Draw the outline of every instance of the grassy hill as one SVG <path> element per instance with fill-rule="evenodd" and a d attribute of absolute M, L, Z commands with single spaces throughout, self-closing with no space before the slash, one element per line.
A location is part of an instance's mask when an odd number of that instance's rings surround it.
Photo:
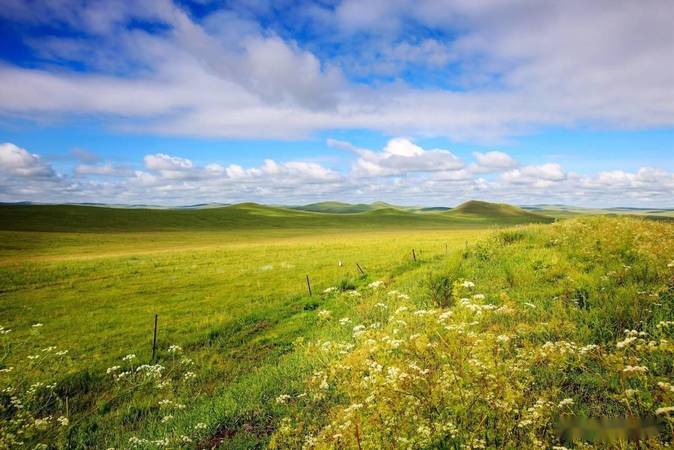
<path fill-rule="evenodd" d="M 554 219 L 544 215 L 528 211 L 511 205 L 472 200 L 462 204 L 451 210 L 442 214 L 456 220 L 474 221 L 478 222 L 506 224 L 545 223 L 549 223 L 554 221 Z"/>
<path fill-rule="evenodd" d="M 298 206 L 289 207 L 292 209 L 315 212 L 338 214 L 343 214 L 360 213 L 370 211 L 376 208 L 369 204 L 352 204 L 335 201 L 324 201 L 326 202 L 321 202 Z"/>
<path fill-rule="evenodd" d="M 338 214 L 327 212 L 328 208 L 338 209 L 345 204 L 332 203 L 323 204 L 325 211 L 319 212 L 266 206 L 253 203 L 244 203 L 230 206 L 198 209 L 149 209 L 135 208 L 131 209 L 73 205 L 0 205 L 0 229 L 18 231 L 83 231 L 87 232 L 124 231 L 234 230 L 308 228 L 319 229 L 334 228 L 381 228 L 404 227 L 437 228 L 476 225 L 490 225 L 526 223 L 543 223 L 553 220 L 537 214 L 525 212 L 514 207 L 478 202 L 469 202 L 454 210 L 443 213 L 432 212 L 421 214 L 396 208 L 385 204 L 376 204 L 371 210 L 352 214 Z"/>
<path fill-rule="evenodd" d="M 660 219 L 665 220 L 674 218 L 674 209 L 670 208 L 661 208 L 657 209 L 651 208 L 623 207 L 595 208 L 586 208 L 573 206 L 554 204 L 540 204 L 538 205 L 532 205 L 522 206 L 522 208 L 528 211 L 556 218 L 567 218 L 576 217 L 582 215 L 628 215 L 645 217 L 655 219 Z"/>

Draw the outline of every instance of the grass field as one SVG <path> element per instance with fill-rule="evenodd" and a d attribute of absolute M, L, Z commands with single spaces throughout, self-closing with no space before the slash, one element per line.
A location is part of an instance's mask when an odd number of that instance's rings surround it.
<path fill-rule="evenodd" d="M 490 433 L 484 425 L 503 431 L 540 399 L 559 402 L 563 389 L 584 412 L 625 412 L 620 396 L 626 387 L 642 389 L 643 399 L 628 410 L 645 415 L 671 403 L 671 394 L 657 392 L 657 382 L 672 381 L 671 346 L 661 344 L 642 360 L 609 352 L 628 327 L 663 340 L 669 331 L 656 324 L 672 320 L 671 256 L 674 249 L 672 225 L 624 219 L 594 219 L 497 231 L 493 223 L 551 222 L 543 216 L 525 214 L 503 205 L 468 204 L 457 212 L 411 213 L 387 208 L 359 214 L 312 213 L 251 205 L 193 211 L 159 210 L 145 211 L 84 207 L 0 207 L 0 324 L 2 331 L 0 442 L 8 448 L 47 443 L 56 448 L 262 448 L 295 448 L 312 441 L 317 448 L 442 448 L 479 447 L 479 438 L 498 448 L 497 434 L 504 436 L 501 447 L 557 443 L 542 420 L 525 433 Z M 377 400 L 347 425 L 340 419 L 354 413 L 351 404 L 369 404 L 360 384 L 372 360 L 390 369 L 414 364 L 420 371 L 413 383 L 398 379 L 395 391 L 438 386 L 427 405 L 388 395 L 386 384 L 376 384 Z M 533 352 L 547 341 L 606 347 L 607 363 L 556 361 L 540 374 L 525 366 L 521 376 L 509 373 L 519 348 Z M 485 395 L 471 414 L 440 376 L 449 353 L 465 362 L 477 357 L 494 375 L 493 390 L 475 390 L 486 382 L 469 368 L 455 380 L 467 395 Z M 650 373 L 636 380 L 613 378 L 612 369 L 626 363 L 649 366 Z M 497 389 L 508 389 L 509 412 L 489 404 Z M 405 423 L 382 425 L 371 412 L 409 418 Z M 151 362 L 154 314 L 158 315 L 157 357 Z M 504 318 L 493 314 L 487 304 L 511 308 Z M 453 327 L 437 329 L 439 316 L 447 312 Z M 395 340 L 402 353 L 371 344 Z M 454 343 L 437 353 L 436 335 Z M 436 424 L 443 420 L 464 430 L 460 433 Z M 310 276 L 313 295 L 307 294 L 306 274 Z M 475 347 L 474 355 L 458 353 Z M 526 362 L 540 363 L 527 353 Z M 397 319 L 411 325 L 402 330 Z"/>
<path fill-rule="evenodd" d="M 1 325 L 14 331 L 7 335 L 7 353 L 2 361 L 3 367 L 23 367 L 29 355 L 39 355 L 42 349 L 55 345 L 54 351 L 68 350 L 66 369 L 60 380 L 76 380 L 77 388 L 67 396 L 73 421 L 68 441 L 79 447 L 123 446 L 133 433 L 148 426 L 144 421 L 126 423 L 136 415 L 152 417 L 157 398 L 144 399 L 146 392 L 118 401 L 115 385 L 106 378 L 106 369 L 115 365 L 127 354 L 135 354 L 142 363 L 150 360 L 154 314 L 159 314 L 159 361 L 164 361 L 169 345 L 181 345 L 198 367 L 198 382 L 189 393 L 191 408 L 200 403 L 207 408 L 213 394 L 245 382 L 252 369 L 273 368 L 279 357 L 291 351 L 295 338 L 312 335 L 317 309 L 324 301 L 319 292 L 340 282 L 361 284 L 410 265 L 412 248 L 421 262 L 461 247 L 489 232 L 485 225 L 458 225 L 443 218 L 399 217 L 395 211 L 364 218 L 357 216 L 350 222 L 330 216 L 244 205 L 219 211 L 180 211 L 151 211 L 150 217 L 135 210 L 77 207 L 8 207 L 0 217 L 5 228 L 20 230 L 0 232 L 0 309 Z M 43 366 L 30 360 L 21 374 L 41 378 Z M 221 418 L 206 413 L 201 419 L 213 432 Z M 309 275 L 315 296 L 307 294 L 305 276 Z M 114 400 L 115 406 L 106 414 L 99 411 Z M 361 280 L 356 262 L 369 274 Z M 62 231 L 24 231 L 49 229 Z"/>

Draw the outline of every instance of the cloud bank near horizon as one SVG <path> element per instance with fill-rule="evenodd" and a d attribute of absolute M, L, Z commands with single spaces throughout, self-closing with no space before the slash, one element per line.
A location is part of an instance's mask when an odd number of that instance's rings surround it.
<path fill-rule="evenodd" d="M 171 205 L 217 202 L 227 203 L 254 201 L 270 204 L 295 204 L 334 199 L 357 202 L 381 200 L 406 204 L 449 206 L 474 198 L 518 204 L 557 203 L 582 206 L 672 206 L 674 202 L 674 174 L 648 166 L 632 172 L 618 170 L 584 174 L 567 171 L 559 164 L 523 165 L 506 153 L 499 151 L 475 152 L 473 161 L 465 161 L 446 149 L 425 149 L 406 138 L 393 138 L 380 150 L 360 148 L 349 142 L 331 139 L 328 143 L 353 155 L 350 170 L 342 171 L 309 161 L 276 161 L 269 159 L 257 167 L 245 167 L 235 164 L 225 165 L 215 162 L 199 166 L 187 158 L 162 153 L 146 154 L 137 164 L 120 166 L 96 157 L 89 152 L 79 152 L 72 156 L 80 161 L 70 173 L 59 173 L 41 156 L 10 143 L 0 144 L 0 201 L 69 202 L 137 203 Z"/>

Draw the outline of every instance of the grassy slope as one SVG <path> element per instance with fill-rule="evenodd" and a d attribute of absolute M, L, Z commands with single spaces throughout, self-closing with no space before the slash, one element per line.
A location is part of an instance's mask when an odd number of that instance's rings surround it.
<path fill-rule="evenodd" d="M 449 211 L 442 214 L 448 217 L 457 220 L 471 221 L 489 223 L 502 223 L 513 224 L 536 223 L 549 223 L 555 220 L 551 218 L 540 214 L 530 212 L 514 206 L 505 204 L 499 204 L 472 200 L 464 203 Z"/>
<path fill-rule="evenodd" d="M 272 441 L 275 448 L 292 448 L 309 439 L 319 448 L 392 448 L 397 445 L 414 448 L 548 448 L 561 444 L 553 424 L 560 414 L 590 417 L 656 416 L 656 410 L 674 405 L 674 389 L 670 388 L 674 375 L 672 338 L 674 334 L 674 225 L 627 218 L 594 217 L 562 222 L 551 226 L 532 226 L 494 233 L 489 239 L 440 259 L 393 273 L 386 281 L 387 289 L 366 291 L 357 306 L 349 312 L 349 327 L 340 327 L 336 320 L 324 326 L 331 331 L 320 342 L 306 347 L 306 356 L 321 355 L 323 362 L 301 387 L 289 386 L 284 426 L 276 433 Z M 674 421 L 659 413 L 656 420 L 663 427 L 659 438 L 647 444 L 598 442 L 582 448 L 600 449 L 671 448 Z M 393 289 L 409 294 L 409 299 L 386 291 Z M 465 279 L 475 283 L 464 286 Z"/>
<path fill-rule="evenodd" d="M 310 274 L 315 294 L 343 279 L 356 279 L 356 261 L 373 277 L 378 277 L 408 263 L 412 246 L 421 260 L 462 246 L 487 232 L 487 227 L 458 224 L 441 217 L 426 219 L 392 210 L 353 219 L 240 204 L 236 207 L 204 211 L 127 210 L 92 207 L 11 206 L 2 208 L 2 226 L 11 231 L 0 231 L 0 325 L 14 330 L 6 342 L 12 350 L 0 360 L 0 367 L 17 367 L 15 374 L 46 382 L 57 382 L 60 398 L 49 407 L 62 413 L 67 395 L 72 421 L 69 440 L 75 447 L 123 447 L 131 434 L 166 432 L 157 407 L 158 395 L 168 395 L 190 405 L 190 413 L 175 423 L 176 428 L 205 421 L 213 433 L 226 412 L 239 416 L 240 400 L 233 409 L 210 410 L 215 395 L 218 399 L 249 398 L 246 408 L 256 408 L 255 393 L 260 389 L 278 389 L 269 381 L 280 359 L 292 349 L 295 338 L 312 336 L 316 325 L 315 308 L 326 301 L 318 295 L 307 297 L 304 276 Z M 134 352 L 143 363 L 149 358 L 153 314 L 159 314 L 159 363 L 169 365 L 172 359 L 166 350 L 170 344 L 180 344 L 194 361 L 198 382 L 189 391 L 177 390 L 173 394 L 142 391 L 119 398 L 119 390 L 105 373 L 106 368 L 119 364 L 124 355 Z M 25 358 L 53 345 L 68 350 L 66 367 L 51 371 L 47 362 L 29 363 Z M 58 232 L 15 231 L 11 229 L 62 229 Z M 293 370 L 302 375 L 303 360 Z M 31 328 L 33 323 L 44 323 L 40 329 Z"/>
<path fill-rule="evenodd" d="M 312 204 L 292 207 L 292 209 L 326 213 L 357 213 L 370 211 L 374 209 L 372 205 L 366 204 L 352 204 L 334 201 L 326 201 Z"/>
<path fill-rule="evenodd" d="M 29 231 L 137 231 L 220 230 L 360 228 L 367 229 L 412 227 L 429 228 L 448 228 L 465 225 L 472 222 L 476 224 L 508 224 L 551 220 L 539 215 L 518 210 L 512 207 L 479 202 L 480 208 L 459 208 L 447 213 L 433 213 L 419 214 L 394 208 L 387 205 L 380 205 L 370 211 L 353 214 L 330 214 L 271 207 L 248 203 L 219 208 L 197 209 L 129 209 L 63 205 L 0 205 L 0 230 Z"/>
<path fill-rule="evenodd" d="M 667 219 L 674 218 L 674 209 L 658 209 L 617 207 L 615 208 L 584 208 L 562 205 L 535 205 L 522 207 L 528 211 L 556 218 L 567 218 L 576 217 L 582 215 L 624 215 Z"/>
<path fill-rule="evenodd" d="M 37 205 L 29 206 L 0 206 L 0 229 L 7 230 L 52 231 L 120 231 L 231 230 L 246 230 L 284 228 L 289 229 L 297 228 L 306 229 L 339 228 L 351 227 L 356 228 L 398 227 L 408 225 L 440 228 L 454 225 L 452 221 L 440 216 L 423 216 L 401 211 L 384 216 L 364 214 L 332 215 L 263 206 L 255 204 L 241 204 L 228 207 L 190 210 L 161 210 L 127 209 L 62 205 L 50 206 Z"/>

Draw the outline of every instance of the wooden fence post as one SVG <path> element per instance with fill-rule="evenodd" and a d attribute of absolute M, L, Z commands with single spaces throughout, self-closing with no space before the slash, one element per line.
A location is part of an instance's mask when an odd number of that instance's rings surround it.
<path fill-rule="evenodd" d="M 417 261 L 416 254 L 414 249 L 412 249 L 412 251 L 413 261 L 415 262 Z"/>
<path fill-rule="evenodd" d="M 155 360 L 156 352 L 157 335 L 158 319 L 158 314 L 155 314 L 154 323 L 153 343 L 152 348 L 152 362 Z"/>
<path fill-rule="evenodd" d="M 356 263 L 356 265 L 361 275 L 365 275 L 365 272 L 364 271 L 359 264 L 360 263 Z"/>
<path fill-rule="evenodd" d="M 309 296 L 312 296 L 312 291 L 310 281 L 309 275 L 307 273 L 306 277 L 306 281 L 309 294 Z"/>

